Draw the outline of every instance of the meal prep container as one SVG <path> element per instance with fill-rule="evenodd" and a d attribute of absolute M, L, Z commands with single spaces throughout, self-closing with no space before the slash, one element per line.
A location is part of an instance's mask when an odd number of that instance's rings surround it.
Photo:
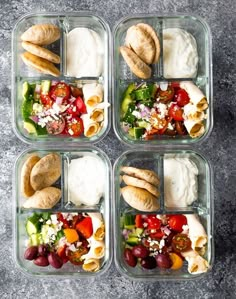
<path fill-rule="evenodd" d="M 193 279 L 200 277 L 206 274 L 189 274 L 187 268 L 187 262 L 184 262 L 184 266 L 180 270 L 162 269 L 158 268 L 151 270 L 147 270 L 138 265 L 135 267 L 131 267 L 124 261 L 124 249 L 125 243 L 122 234 L 122 229 L 121 216 L 128 213 L 133 214 L 197 214 L 207 233 L 208 241 L 204 258 L 208 261 L 210 270 L 212 266 L 214 258 L 213 218 L 213 185 L 212 170 L 209 161 L 200 154 L 191 150 L 186 149 L 178 150 L 144 150 L 129 150 L 123 153 L 116 161 L 113 168 L 114 198 L 115 204 L 113 216 L 114 218 L 114 237 L 115 261 L 117 268 L 121 274 L 129 278 L 137 281 L 170 280 Z M 199 173 L 198 178 L 198 199 L 190 206 L 184 209 L 176 208 L 169 209 L 165 207 L 164 194 L 164 178 L 163 163 L 164 157 L 188 158 L 196 164 Z M 160 179 L 160 184 L 159 188 L 160 194 L 160 209 L 154 212 L 141 212 L 130 207 L 124 200 L 120 192 L 120 187 L 126 186 L 121 182 L 120 177 L 120 170 L 122 166 L 129 166 L 152 170 L 158 174 Z"/>
<path fill-rule="evenodd" d="M 212 49 L 210 28 L 204 20 L 196 16 L 180 15 L 167 16 L 159 15 L 139 14 L 141 15 L 130 16 L 122 18 L 115 27 L 113 31 L 113 119 L 113 123 L 116 135 L 120 140 L 129 145 L 189 145 L 203 141 L 209 136 L 213 126 L 213 92 L 212 88 L 213 84 L 212 77 Z M 189 136 L 182 136 L 178 135 L 174 138 L 170 136 L 160 135 L 156 136 L 153 140 L 136 140 L 123 131 L 120 122 L 121 109 L 120 108 L 124 92 L 128 85 L 134 82 L 138 84 L 144 82 L 150 83 L 153 82 L 158 83 L 169 82 L 190 81 L 194 82 L 202 91 L 206 96 L 209 106 L 207 110 L 207 118 L 205 122 L 205 133 L 201 136 L 197 138 L 192 138 Z M 156 31 L 160 41 L 161 51 L 160 58 L 157 64 L 152 65 L 152 78 L 145 80 L 137 78 L 130 70 L 119 51 L 119 47 L 125 44 L 125 38 L 128 28 L 139 23 L 146 23 L 152 26 Z M 164 77 L 163 64 L 163 30 L 169 28 L 179 28 L 185 30 L 193 35 L 196 39 L 199 58 L 197 76 L 189 79 L 177 78 L 168 79 Z"/>
<path fill-rule="evenodd" d="M 80 136 L 75 138 L 63 135 L 42 135 L 36 136 L 28 133 L 23 127 L 23 121 L 21 113 L 21 108 L 23 100 L 22 93 L 22 85 L 24 81 L 35 82 L 46 79 L 51 80 L 62 81 L 73 84 L 94 83 L 101 83 L 104 88 L 104 103 L 108 105 L 110 98 L 110 77 L 111 73 L 110 66 L 110 29 L 106 22 L 101 18 L 89 12 L 48 13 L 27 14 L 20 18 L 13 29 L 12 40 L 12 94 L 13 128 L 16 135 L 23 141 L 30 144 L 35 143 L 61 144 L 65 142 L 82 144 L 96 142 L 102 139 L 108 133 L 110 126 L 110 109 L 107 105 L 104 110 L 104 122 L 103 127 L 98 134 L 89 138 Z M 66 74 L 66 53 L 67 49 L 66 34 L 73 29 L 78 27 L 85 27 L 94 30 L 100 37 L 102 41 L 104 54 L 103 65 L 103 72 L 101 76 L 97 77 L 79 77 L 81 78 L 69 77 Z M 51 23 L 56 25 L 60 28 L 61 34 L 61 39 L 46 47 L 61 57 L 61 61 L 59 68 L 61 73 L 61 77 L 54 77 L 49 75 L 45 75 L 30 68 L 24 64 L 20 56 L 24 51 L 21 45 L 20 35 L 34 24 Z"/>
<path fill-rule="evenodd" d="M 110 266 L 112 256 L 111 223 L 111 202 L 110 198 L 111 194 L 110 188 L 111 166 L 109 159 L 102 151 L 95 147 L 85 147 L 82 146 L 78 148 L 54 148 L 46 147 L 43 149 L 30 149 L 26 150 L 20 154 L 15 163 L 13 178 L 13 193 L 14 197 L 13 214 L 14 220 L 13 222 L 15 258 L 17 264 L 21 271 L 27 274 L 42 277 L 49 277 L 54 276 L 59 277 L 82 278 L 87 277 L 94 278 L 104 273 Z M 50 266 L 46 267 L 41 267 L 34 265 L 33 261 L 24 260 L 24 253 L 27 247 L 26 242 L 29 238 L 26 231 L 26 219 L 34 212 L 62 212 L 66 213 L 81 212 L 97 212 L 103 215 L 105 226 L 105 255 L 102 260 L 101 267 L 97 272 L 86 272 L 79 266 L 75 266 L 69 262 L 63 265 L 62 269 L 56 269 Z M 27 158 L 32 154 L 36 154 L 42 157 L 53 152 L 57 153 L 61 156 L 62 168 L 61 178 L 53 185 L 62 189 L 62 197 L 60 201 L 56 206 L 49 210 L 31 209 L 26 209 L 22 207 L 23 203 L 26 199 L 21 194 L 20 186 L 21 182 L 21 173 L 22 167 Z M 96 206 L 82 206 L 76 207 L 68 202 L 68 187 L 67 172 L 69 163 L 73 159 L 81 157 L 83 155 L 87 155 L 99 158 L 104 165 L 105 171 L 105 185 L 104 196 Z"/>

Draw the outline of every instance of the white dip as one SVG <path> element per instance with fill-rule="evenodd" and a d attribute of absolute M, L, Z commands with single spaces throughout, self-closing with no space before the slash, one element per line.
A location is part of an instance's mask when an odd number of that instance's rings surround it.
<path fill-rule="evenodd" d="M 191 78 L 196 76 L 197 72 L 198 63 L 198 59 L 197 44 L 195 38 L 189 33 L 181 29 L 175 28 L 170 28 L 168 29 L 164 29 L 163 34 L 163 44 L 164 76 L 167 78 Z"/>
<path fill-rule="evenodd" d="M 198 169 L 194 162 L 187 158 L 164 158 L 164 198 L 166 207 L 186 207 L 191 204 L 197 199 L 198 185 L 197 177 L 198 173 Z"/>
<path fill-rule="evenodd" d="M 68 182 L 69 200 L 76 205 L 84 204 L 90 206 L 98 204 L 100 199 L 104 195 L 105 181 L 105 167 L 101 159 L 96 157 L 90 156 L 86 156 L 77 159 L 73 159 L 69 165 L 68 176 Z"/>
<path fill-rule="evenodd" d="M 67 74 L 68 76 L 79 77 L 93 77 L 100 76 L 103 71 L 103 45 L 100 36 L 94 31 L 90 29 L 86 28 L 75 28 L 67 34 L 67 50 L 66 54 Z"/>

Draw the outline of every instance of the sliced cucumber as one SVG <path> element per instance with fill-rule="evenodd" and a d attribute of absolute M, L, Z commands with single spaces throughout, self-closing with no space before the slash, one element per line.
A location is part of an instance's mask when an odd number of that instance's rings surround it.
<path fill-rule="evenodd" d="M 134 138 L 136 139 L 140 139 L 144 133 L 145 129 L 141 127 L 134 127 Z"/>
<path fill-rule="evenodd" d="M 126 241 L 127 244 L 133 246 L 139 244 L 139 238 L 134 236 L 130 236 L 132 237 L 129 237 Z"/>
<path fill-rule="evenodd" d="M 27 99 L 29 96 L 31 92 L 31 87 L 30 85 L 27 81 L 23 83 L 22 90 L 22 94 L 23 98 Z"/>
<path fill-rule="evenodd" d="M 30 237 L 30 245 L 33 246 L 39 246 L 37 245 L 41 244 L 41 237 L 39 233 L 35 234 L 32 234 Z"/>
<path fill-rule="evenodd" d="M 143 234 L 144 229 L 142 228 L 136 228 L 136 232 L 135 232 L 137 236 L 141 236 L 142 232 Z"/>
<path fill-rule="evenodd" d="M 31 236 L 32 234 L 36 234 L 40 232 L 41 228 L 41 224 L 42 225 L 40 221 L 38 220 L 41 218 L 41 214 L 36 214 L 36 213 L 34 214 L 30 217 L 27 219 L 26 226 L 26 230 L 28 235 Z"/>
<path fill-rule="evenodd" d="M 135 216 L 133 215 L 125 215 L 124 218 L 124 228 L 129 229 L 134 229 L 135 227 Z"/>

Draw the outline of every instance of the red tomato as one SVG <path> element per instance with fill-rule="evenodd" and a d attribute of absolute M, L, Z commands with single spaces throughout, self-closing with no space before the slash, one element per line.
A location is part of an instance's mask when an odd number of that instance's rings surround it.
<path fill-rule="evenodd" d="M 183 89 L 180 89 L 176 91 L 175 98 L 176 101 L 179 106 L 182 107 L 189 103 L 190 99 L 187 92 Z"/>
<path fill-rule="evenodd" d="M 57 119 L 53 119 L 53 120 L 47 122 L 46 125 L 46 129 L 48 133 L 53 135 L 57 135 L 62 133 L 65 127 L 65 120 L 63 116 L 57 116 Z"/>
<path fill-rule="evenodd" d="M 137 216 L 136 214 L 135 220 L 135 224 L 136 228 L 143 228 L 144 226 L 143 227 L 143 222 L 142 215 L 138 214 Z"/>
<path fill-rule="evenodd" d="M 82 134 L 84 130 L 83 122 L 81 118 L 77 117 L 73 117 L 72 119 L 67 122 L 66 128 L 66 132 L 73 137 L 76 137 Z"/>
<path fill-rule="evenodd" d="M 169 102 L 173 99 L 174 95 L 174 88 L 172 86 L 168 86 L 167 90 L 164 91 L 160 89 L 159 92 L 159 94 L 160 102 L 164 103 L 168 103 Z"/>
<path fill-rule="evenodd" d="M 49 95 L 46 95 L 40 94 L 40 98 L 41 102 L 45 108 L 49 109 L 50 108 L 51 108 L 54 102 Z"/>
<path fill-rule="evenodd" d="M 71 263 L 75 265 L 82 265 L 83 263 L 83 259 L 82 261 L 81 256 L 87 254 L 88 252 L 88 248 L 81 245 L 78 249 L 79 250 L 74 251 L 74 252 L 69 250 L 68 253 L 68 258 Z"/>
<path fill-rule="evenodd" d="M 64 228 L 69 228 L 69 222 L 63 217 L 62 213 L 57 213 L 57 217 L 58 221 L 62 222 L 63 224 L 63 228 L 66 229 Z"/>
<path fill-rule="evenodd" d="M 187 251 L 191 249 L 191 241 L 187 235 L 183 234 L 178 234 L 174 236 L 172 240 L 172 244 L 171 244 L 174 251 L 178 252 L 182 252 Z"/>
<path fill-rule="evenodd" d="M 74 216 L 72 220 L 72 223 L 71 228 L 75 228 L 74 229 L 76 228 L 76 224 L 82 220 L 83 220 L 84 217 L 80 214 L 75 216 Z"/>
<path fill-rule="evenodd" d="M 80 114 L 80 112 L 77 106 L 73 103 L 71 104 L 70 105 L 67 109 L 66 111 L 67 113 L 72 115 L 73 116 L 79 116 Z"/>
<path fill-rule="evenodd" d="M 153 239 L 158 239 L 159 240 L 165 235 L 160 229 L 158 230 L 154 233 L 151 233 L 149 236 Z"/>
<path fill-rule="evenodd" d="M 86 106 L 82 98 L 81 97 L 77 97 L 75 101 L 74 100 L 74 104 L 77 108 L 80 113 L 83 114 L 87 113 Z"/>
<path fill-rule="evenodd" d="M 65 101 L 69 99 L 71 91 L 69 86 L 66 83 L 62 82 L 58 82 L 56 85 L 51 87 L 50 94 L 51 98 L 55 101 L 57 97 L 62 98 L 62 101 Z"/>
<path fill-rule="evenodd" d="M 183 123 L 184 122 L 176 121 L 175 123 L 175 127 L 178 134 L 181 135 L 186 135 L 187 133 L 186 129 Z"/>
<path fill-rule="evenodd" d="M 148 215 L 147 221 L 148 225 L 148 229 L 156 229 L 156 230 L 160 229 L 161 225 L 161 220 L 157 218 L 156 219 L 156 215 Z"/>
<path fill-rule="evenodd" d="M 83 220 L 76 224 L 76 230 L 86 239 L 87 239 L 92 236 L 93 232 L 92 220 L 91 217 L 85 217 Z"/>
<path fill-rule="evenodd" d="M 183 231 L 182 227 L 184 226 L 182 225 L 187 225 L 187 219 L 184 215 L 180 214 L 176 215 L 170 215 L 169 218 L 168 223 L 170 228 L 175 231 L 177 232 L 181 232 Z"/>
<path fill-rule="evenodd" d="M 65 245 L 63 246 L 58 248 L 57 251 L 58 256 L 62 259 L 63 263 L 64 264 L 68 262 L 68 260 L 69 260 L 67 255 L 66 254 L 66 250 L 67 246 Z"/>
<path fill-rule="evenodd" d="M 177 121 L 181 121 L 185 120 L 183 118 L 183 111 L 181 107 L 180 107 L 176 104 L 172 104 L 169 109 L 169 116 L 173 118 L 173 119 Z"/>

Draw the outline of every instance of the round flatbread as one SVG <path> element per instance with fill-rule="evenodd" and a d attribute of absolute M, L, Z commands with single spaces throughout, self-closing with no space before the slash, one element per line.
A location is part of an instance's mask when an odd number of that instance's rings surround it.
<path fill-rule="evenodd" d="M 156 197 L 154 196 L 149 192 L 143 189 L 136 187 L 131 186 L 128 186 L 121 188 L 121 193 L 124 199 L 131 207 L 140 211 L 146 211 L 144 212 L 151 211 L 155 211 L 159 209 L 159 203 Z"/>
<path fill-rule="evenodd" d="M 36 163 L 32 169 L 30 176 L 30 183 L 34 190 L 40 190 L 44 188 L 48 187 L 55 183 L 59 178 L 61 174 L 61 159 L 59 155 L 55 153 L 52 153 L 47 155 L 42 158 Z"/>
<path fill-rule="evenodd" d="M 22 42 L 22 46 L 26 51 L 30 52 L 30 53 L 45 59 L 53 63 L 59 64 L 60 62 L 60 57 L 54 53 L 47 49 L 37 45 L 33 44 L 29 42 Z"/>
<path fill-rule="evenodd" d="M 124 181 L 126 185 L 137 187 L 144 189 L 145 189 L 155 196 L 158 197 L 159 197 L 160 194 L 157 188 L 151 184 L 144 180 L 136 178 L 131 176 L 125 175 L 123 175 L 123 181 Z"/>
<path fill-rule="evenodd" d="M 30 177 L 31 171 L 34 166 L 40 159 L 41 158 L 36 155 L 32 155 L 26 160 L 22 168 L 21 173 L 21 192 L 24 197 L 28 197 L 32 196 L 35 192 L 35 191 L 32 187 L 30 181 Z"/>
<path fill-rule="evenodd" d="M 133 176 L 140 179 L 144 180 L 155 186 L 158 186 L 159 184 L 159 178 L 155 172 L 150 170 L 135 168 L 136 167 L 132 167 L 125 166 L 121 168 L 121 171 L 131 176 Z"/>
<path fill-rule="evenodd" d="M 42 73 L 51 75 L 57 77 L 60 75 L 60 71 L 56 68 L 54 64 L 47 60 L 43 58 L 37 56 L 29 52 L 23 52 L 25 53 L 21 54 L 21 57 L 23 61 L 26 65 L 35 69 Z"/>

